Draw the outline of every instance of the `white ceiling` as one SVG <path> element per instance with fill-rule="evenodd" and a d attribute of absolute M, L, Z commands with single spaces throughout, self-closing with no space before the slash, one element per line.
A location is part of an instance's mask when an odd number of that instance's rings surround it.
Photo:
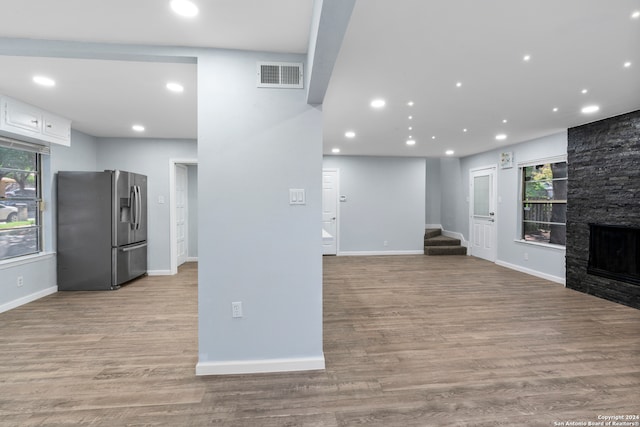
<path fill-rule="evenodd" d="M 184 64 L 52 58 L 0 56 L 0 93 L 10 96 L 71 119 L 73 128 L 88 134 L 100 137 L 116 137 L 197 138 L 196 65 Z M 50 76 L 56 80 L 56 87 L 46 88 L 35 85 L 30 78 L 38 74 Z M 185 88 L 183 93 L 177 94 L 166 90 L 165 86 L 168 81 L 181 82 Z M 132 131 L 133 124 L 141 124 L 147 129 L 143 134 Z"/>
<path fill-rule="evenodd" d="M 200 14 L 193 18 L 183 18 L 173 13 L 167 0 L 0 0 L 0 35 L 12 37 L 169 46 L 191 46 L 279 52 L 305 53 L 307 49 L 313 0 L 194 0 L 200 10 Z"/>
<path fill-rule="evenodd" d="M 640 109 L 640 19 L 631 19 L 632 12 L 640 9 L 640 0 L 429 0 L 357 0 L 323 105 L 325 153 L 338 146 L 343 154 L 442 156 L 448 148 L 463 156 L 561 131 L 569 127 Z M 226 48 L 263 51 L 305 53 L 308 45 L 313 0 L 198 0 L 201 14 L 192 21 L 172 14 L 166 0 L 0 0 L 0 37 L 10 37 L 126 44 Z M 174 138 L 196 138 L 196 66 L 191 64 L 0 56 L 0 92 L 68 117 L 76 129 L 96 136 Z M 31 77 L 37 73 L 51 75 L 58 84 L 49 90 L 32 84 Z M 164 87 L 167 81 L 180 81 L 186 87 L 183 94 L 169 93 Z M 367 105 L 376 96 L 387 100 L 386 108 L 375 112 Z M 600 112 L 586 117 L 579 110 L 591 102 L 600 105 Z M 147 126 L 143 135 L 130 129 L 135 122 Z M 410 134 L 418 142 L 411 148 L 404 143 Z M 343 136 L 347 129 L 357 132 L 351 141 Z M 509 136 L 501 143 L 493 138 L 501 132 Z M 522 61 L 525 54 L 532 55 L 529 62 Z M 622 67 L 625 61 L 633 63 L 629 68 Z"/>
<path fill-rule="evenodd" d="M 313 0 L 217 0 L 197 1 L 201 13 L 196 18 L 190 19 L 177 16 L 171 11 L 168 0 L 0 0 L 0 37 L 141 45 L 224 48 L 261 51 L 305 53 L 308 45 Z M 0 56 L 0 93 L 35 105 L 71 119 L 73 128 L 95 136 L 106 137 L 197 138 L 197 73 L 195 64 L 118 61 L 105 60 Z M 33 84 L 32 76 L 38 74 L 49 76 L 57 80 L 55 88 L 43 88 Z M 171 93 L 164 88 L 168 81 L 180 82 L 186 88 L 182 94 Z M 133 124 L 143 124 L 146 129 L 144 133 L 136 133 L 131 128 Z"/>
<path fill-rule="evenodd" d="M 640 109 L 640 19 L 631 19 L 632 12 L 640 9 L 639 0 L 437 0 L 368 0 L 357 1 L 323 106 L 325 153 L 337 146 L 345 154 L 444 156 L 446 149 L 455 150 L 455 156 L 464 156 L 558 132 L 573 126 Z M 385 98 L 387 105 L 382 111 L 373 111 L 368 104 L 375 97 Z M 580 113 L 581 107 L 593 103 L 600 105 L 600 113 L 587 116 Z M 346 130 L 356 131 L 357 137 L 349 141 L 343 136 Z M 405 145 L 410 134 L 417 141 L 414 147 Z M 507 134 L 504 142 L 495 141 L 495 134 Z M 532 56 L 528 63 L 522 59 L 527 54 Z M 633 62 L 628 69 L 622 65 L 627 61 Z M 406 106 L 409 101 L 416 103 L 413 107 Z"/>

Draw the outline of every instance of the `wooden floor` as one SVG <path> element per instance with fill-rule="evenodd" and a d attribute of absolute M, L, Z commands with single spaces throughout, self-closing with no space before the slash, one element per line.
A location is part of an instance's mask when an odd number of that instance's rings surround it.
<path fill-rule="evenodd" d="M 197 357 L 197 281 L 195 265 L 185 265 L 176 277 L 145 277 L 115 292 L 60 292 L 0 315 L 0 426 L 254 426 L 556 426 L 599 421 L 598 416 L 640 415 L 640 311 L 563 288 L 558 285 L 470 257 L 395 256 L 391 257 L 324 257 L 324 343 L 327 371 L 218 377 L 195 377 Z"/>

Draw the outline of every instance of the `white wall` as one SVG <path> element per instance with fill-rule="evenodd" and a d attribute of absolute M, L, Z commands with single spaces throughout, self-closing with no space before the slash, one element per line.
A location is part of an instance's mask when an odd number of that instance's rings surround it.
<path fill-rule="evenodd" d="M 322 348 L 321 170 L 322 166 L 322 111 L 306 104 L 305 90 L 296 89 L 256 89 L 256 61 L 275 61 L 304 62 L 304 56 L 212 50 L 198 57 L 198 134 L 199 296 L 199 361 L 195 371 L 200 375 L 210 374 L 323 368 L 324 364 Z M 289 188 L 306 189 L 306 206 L 289 206 Z M 243 302 L 244 318 L 232 318 L 231 302 Z"/>
<path fill-rule="evenodd" d="M 440 159 L 436 158 L 426 158 L 426 194 L 425 199 L 426 203 L 425 210 L 425 225 L 441 225 L 442 199 L 441 176 Z"/>
<path fill-rule="evenodd" d="M 444 159 L 441 166 L 443 191 L 443 203 L 442 210 L 443 224 L 446 230 L 460 232 L 469 240 L 469 209 L 467 201 L 469 196 L 469 169 L 499 164 L 499 153 L 512 150 L 514 157 L 514 167 L 509 169 L 498 168 L 497 178 L 498 196 L 501 200 L 498 204 L 496 219 L 498 226 L 497 251 L 497 263 L 508 267 L 535 274 L 562 283 L 565 277 L 565 250 L 521 242 L 518 234 L 520 209 L 520 179 L 517 164 L 558 156 L 567 155 L 567 132 L 557 134 L 509 146 L 461 159 Z M 529 260 L 524 260 L 526 252 Z"/>
<path fill-rule="evenodd" d="M 346 196 L 346 202 L 339 203 L 338 231 L 339 247 L 339 255 L 353 254 L 402 253 L 422 253 L 425 221 L 425 159 L 417 158 L 342 156 L 324 156 L 323 168 L 338 168 L 340 177 L 340 195 Z"/>
<path fill-rule="evenodd" d="M 461 167 L 461 160 L 458 158 L 441 158 L 440 163 L 441 205 L 441 210 L 440 217 L 443 230 L 462 233 L 468 240 L 468 230 L 465 231 L 465 223 L 467 223 L 467 215 L 468 205 L 465 201 L 465 190 L 468 183 L 463 182 L 463 173 Z"/>
<path fill-rule="evenodd" d="M 118 169 L 143 174 L 148 177 L 148 270 L 150 274 L 170 274 L 171 268 L 170 235 L 170 199 L 172 192 L 169 182 L 170 159 L 197 159 L 197 142 L 192 140 L 122 138 L 98 138 L 97 151 L 98 155 L 97 170 Z"/>
<path fill-rule="evenodd" d="M 70 147 L 52 144 L 50 156 L 43 156 L 43 171 L 42 196 L 45 202 L 45 208 L 43 212 L 43 247 L 46 253 L 32 257 L 28 257 L 15 261 L 7 260 L 0 263 L 0 313 L 57 291 L 56 268 L 56 262 L 54 252 L 56 247 L 55 218 L 56 195 L 55 180 L 55 173 L 61 170 L 94 170 L 96 166 L 96 139 L 91 136 L 72 130 Z M 17 287 L 17 276 L 23 277 L 23 287 Z"/>

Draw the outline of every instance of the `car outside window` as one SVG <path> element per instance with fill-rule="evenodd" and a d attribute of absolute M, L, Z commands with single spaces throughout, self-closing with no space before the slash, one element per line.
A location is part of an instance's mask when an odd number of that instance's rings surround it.
<path fill-rule="evenodd" d="M 41 154 L 34 150 L 28 150 L 0 145 L 0 260 L 8 259 L 40 252 L 41 248 L 41 214 L 40 210 Z"/>

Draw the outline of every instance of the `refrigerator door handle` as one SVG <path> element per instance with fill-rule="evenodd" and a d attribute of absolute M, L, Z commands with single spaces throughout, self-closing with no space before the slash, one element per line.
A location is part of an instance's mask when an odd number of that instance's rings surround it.
<path fill-rule="evenodd" d="M 138 187 L 134 185 L 131 188 L 131 201 L 132 209 L 131 228 L 135 231 L 138 227 L 139 215 L 138 192 Z"/>
<path fill-rule="evenodd" d="M 131 229 L 135 229 L 136 215 L 137 217 L 136 208 L 137 207 L 136 200 L 136 193 L 135 186 L 131 186 L 130 193 L 131 216 L 129 221 Z"/>
<path fill-rule="evenodd" d="M 140 225 L 142 208 L 141 191 L 140 186 L 136 186 L 136 204 L 137 202 L 136 211 L 136 230 L 140 230 Z"/>
<path fill-rule="evenodd" d="M 131 246 L 128 246 L 120 249 L 120 251 L 124 252 L 128 252 L 142 248 L 147 246 L 147 242 Z"/>

